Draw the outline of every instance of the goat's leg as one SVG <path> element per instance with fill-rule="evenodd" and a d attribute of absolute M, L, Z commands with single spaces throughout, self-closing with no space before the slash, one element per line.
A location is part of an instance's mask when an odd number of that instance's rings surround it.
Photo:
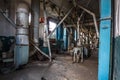
<path fill-rule="evenodd" d="M 76 62 L 76 53 L 74 53 L 73 56 L 73 62 Z"/>
<path fill-rule="evenodd" d="M 83 48 L 81 48 L 81 62 L 83 62 Z"/>
<path fill-rule="evenodd" d="M 79 54 L 78 52 L 77 56 L 76 60 L 77 58 L 77 63 L 79 63 L 80 57 L 80 52 Z"/>

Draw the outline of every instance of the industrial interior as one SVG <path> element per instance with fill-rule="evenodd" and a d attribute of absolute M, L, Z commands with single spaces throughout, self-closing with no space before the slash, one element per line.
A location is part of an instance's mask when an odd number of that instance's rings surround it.
<path fill-rule="evenodd" d="M 119 5 L 120 1 L 118 0 L 114 1 L 110 0 L 0 0 L 0 80 L 120 80 L 119 77 L 119 55 L 117 55 L 119 52 L 119 37 L 117 38 L 115 37 L 119 36 L 119 16 L 119 10 L 120 6 Z M 111 5 L 115 3 L 117 5 Z M 114 27 L 115 24 L 115 29 Z"/>

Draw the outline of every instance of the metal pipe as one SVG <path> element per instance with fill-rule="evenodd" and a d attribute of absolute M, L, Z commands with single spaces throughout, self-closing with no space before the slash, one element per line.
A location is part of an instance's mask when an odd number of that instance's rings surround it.
<path fill-rule="evenodd" d="M 42 54 L 48 58 L 51 59 L 50 57 L 41 50 L 40 50 L 36 44 L 32 43 L 32 41 L 29 42 L 36 48 L 34 49 L 36 49 Z"/>
<path fill-rule="evenodd" d="M 43 5 L 44 13 L 44 17 L 45 21 L 44 22 L 45 28 L 46 30 L 45 31 L 47 32 L 47 36 L 49 34 L 48 31 L 47 18 L 46 5 L 45 1 L 47 0 L 43 0 Z M 45 38 L 47 39 L 47 43 L 49 51 L 50 63 L 51 61 L 51 51 L 49 38 Z"/>
<path fill-rule="evenodd" d="M 99 39 L 99 34 L 98 29 L 96 17 L 94 13 L 81 6 L 80 5 L 76 5 L 80 8 L 83 9 L 83 10 L 91 15 L 92 15 L 94 22 L 96 33 L 96 34 Z"/>
<path fill-rule="evenodd" d="M 69 9 L 62 5 L 57 5 L 59 4 L 55 3 L 57 2 L 53 0 L 48 0 L 53 4 L 54 4 L 59 8 L 61 8 L 61 6 L 62 6 L 62 11 L 63 9 L 65 11 Z"/>
<path fill-rule="evenodd" d="M 40 0 L 32 0 L 32 6 L 31 4 L 32 12 L 32 27 L 34 28 L 33 31 L 33 39 L 35 44 L 38 45 L 39 43 L 39 24 L 40 10 Z"/>
<path fill-rule="evenodd" d="M 77 25 L 77 38 L 80 39 L 80 32 L 79 34 L 80 30 L 79 32 L 80 28 L 80 25 L 79 24 L 80 18 L 78 18 Z"/>
<path fill-rule="evenodd" d="M 110 20 L 113 18 L 111 17 L 107 17 L 103 18 L 100 18 L 98 21 Z"/>
<path fill-rule="evenodd" d="M 19 4 L 17 8 L 17 11 L 16 18 L 17 16 L 16 21 L 16 26 L 17 24 L 16 31 L 17 29 L 16 34 L 16 44 L 19 45 L 29 45 L 28 34 L 28 27 L 29 21 L 28 23 L 29 19 L 28 21 L 29 17 L 29 8 L 27 4 L 22 2 L 20 3 Z"/>
<path fill-rule="evenodd" d="M 104 17 L 106 18 L 101 18 L 97 19 L 97 23 L 98 22 L 106 20 L 112 20 L 112 17 Z M 91 19 L 89 19 L 85 21 L 85 23 L 89 23 L 94 21 Z"/>
<path fill-rule="evenodd" d="M 48 35 L 48 38 L 50 38 L 50 37 L 54 32 L 61 24 L 68 16 L 71 12 L 73 8 L 73 6 L 64 17 L 57 25 L 53 31 Z"/>
<path fill-rule="evenodd" d="M 86 11 L 82 11 L 82 12 L 80 16 L 80 21 L 82 17 L 85 12 Z M 89 0 L 88 4 L 87 2 L 87 8 L 88 6 L 91 1 L 92 0 Z"/>
<path fill-rule="evenodd" d="M 99 34 L 98 29 L 97 22 L 95 14 L 94 13 L 93 18 L 94 22 L 96 31 L 97 38 L 99 38 Z"/>
<path fill-rule="evenodd" d="M 16 41 L 15 52 L 14 56 L 15 60 L 15 65 L 17 69 L 20 65 L 23 65 L 27 63 L 28 62 L 29 54 L 29 44 L 28 33 L 28 29 L 29 25 L 28 27 L 29 23 L 29 6 L 26 2 L 22 1 L 20 1 L 17 7 L 16 18 L 16 26 L 17 24 L 16 30 L 17 28 L 16 35 Z"/>

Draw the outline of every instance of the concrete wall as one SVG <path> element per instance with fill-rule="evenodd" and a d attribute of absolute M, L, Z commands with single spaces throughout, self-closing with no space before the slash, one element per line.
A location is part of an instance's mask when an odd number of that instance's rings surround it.
<path fill-rule="evenodd" d="M 15 30 L 12 26 L 4 17 L 4 15 L 3 17 L 0 13 L 0 36 L 15 36 Z M 15 19 L 15 3 L 14 5 L 15 1 L 16 0 L 13 0 L 9 1 L 11 0 L 6 0 L 7 2 L 7 4 L 4 0 L 0 0 L 0 8 L 3 10 L 5 10 L 7 7 L 8 11 L 8 17 L 12 19 L 14 23 Z"/>

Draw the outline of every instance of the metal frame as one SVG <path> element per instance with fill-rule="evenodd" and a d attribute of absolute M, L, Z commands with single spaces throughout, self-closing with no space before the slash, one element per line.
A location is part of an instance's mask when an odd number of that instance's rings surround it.
<path fill-rule="evenodd" d="M 47 32 L 47 36 L 49 34 L 48 31 L 47 20 L 47 16 L 46 5 L 45 1 L 47 0 L 43 0 L 43 6 L 44 12 L 45 24 L 44 23 L 46 30 L 45 31 Z M 51 63 L 52 60 L 51 59 L 51 51 L 49 38 L 47 38 L 48 47 L 49 51 L 49 55 L 50 59 L 49 57 Z"/>
<path fill-rule="evenodd" d="M 50 37 L 54 32 L 61 24 L 68 16 L 71 12 L 73 8 L 73 6 L 63 18 L 57 25 L 53 31 L 47 36 L 48 42 L 49 53 L 50 59 L 51 57 L 51 52 L 49 40 Z M 46 17 L 46 16 L 45 15 L 45 17 Z M 51 62 L 51 59 L 50 60 Z"/>
<path fill-rule="evenodd" d="M 97 22 L 95 14 L 89 10 L 88 10 L 85 8 L 79 5 L 77 5 L 78 7 L 82 9 L 89 14 L 92 15 L 94 22 L 96 33 L 96 34 L 99 39 L 99 35 Z"/>
<path fill-rule="evenodd" d="M 53 33 L 61 24 L 68 16 L 71 12 L 73 8 L 73 6 L 63 18 L 57 25 L 55 28 L 47 37 L 50 38 L 50 37 Z"/>

